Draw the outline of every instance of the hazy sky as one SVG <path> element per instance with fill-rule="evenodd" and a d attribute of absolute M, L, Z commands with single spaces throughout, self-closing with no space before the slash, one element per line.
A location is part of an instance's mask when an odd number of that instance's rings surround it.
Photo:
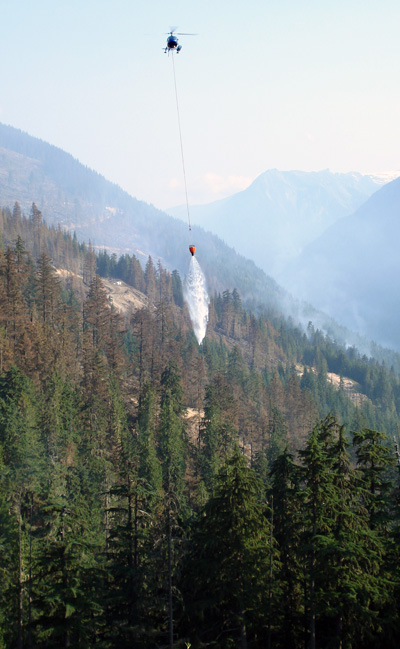
<path fill-rule="evenodd" d="M 171 58 L 163 53 L 167 32 L 173 25 L 183 32 L 197 32 L 197 36 L 180 37 L 183 50 L 175 59 L 189 199 L 190 203 L 208 202 L 243 189 L 258 175 L 269 168 L 289 169 L 378 172 L 400 169 L 400 2 L 389 0 L 227 0 L 0 0 L 0 120 L 62 148 L 135 196 L 164 209 L 185 201 Z"/>

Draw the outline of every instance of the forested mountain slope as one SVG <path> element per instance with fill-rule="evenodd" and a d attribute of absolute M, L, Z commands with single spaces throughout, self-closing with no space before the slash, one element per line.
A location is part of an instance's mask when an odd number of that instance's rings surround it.
<path fill-rule="evenodd" d="M 144 271 L 136 256 L 95 255 L 93 249 L 58 228 L 45 226 L 36 205 L 26 219 L 17 205 L 1 210 L 0 289 L 0 623 L 0 643 L 5 648 L 32 646 L 44 649 L 101 647 L 200 647 L 266 646 L 302 648 L 313 631 L 307 620 L 316 618 L 316 634 L 322 644 L 351 642 L 353 648 L 397 647 L 400 584 L 398 547 L 399 517 L 395 496 L 394 454 L 382 431 L 392 434 L 399 425 L 400 381 L 393 371 L 329 340 L 310 325 L 307 335 L 271 311 L 256 316 L 244 310 L 238 290 L 226 290 L 212 299 L 206 340 L 198 346 L 183 300 L 181 277 L 148 259 Z M 112 305 L 98 273 L 130 285 L 144 298 L 121 315 Z M 345 389 L 344 376 L 356 381 L 361 398 L 354 400 Z M 329 379 L 328 371 L 344 378 L 335 387 Z M 341 422 L 357 433 L 348 436 Z"/>
<path fill-rule="evenodd" d="M 211 292 L 238 289 L 244 303 L 257 312 L 258 307 L 276 308 L 278 312 L 290 314 L 305 327 L 310 319 L 335 339 L 357 347 L 371 353 L 370 341 L 338 325 L 333 319 L 294 299 L 251 261 L 237 254 L 216 236 L 194 226 L 189 236 L 187 225 L 143 202 L 137 200 L 93 171 L 83 166 L 70 155 L 59 149 L 9 126 L 0 124 L 0 202 L 12 210 L 15 202 L 19 203 L 22 212 L 29 218 L 33 201 L 47 222 L 75 232 L 79 241 L 91 241 L 97 250 L 105 248 L 120 254 L 134 254 L 144 265 L 149 255 L 155 260 L 160 259 L 164 267 L 170 270 L 177 269 L 183 278 L 188 268 L 188 244 L 194 241 L 197 247 L 197 254 Z M 386 359 L 389 355 L 375 346 L 372 353 Z"/>
<path fill-rule="evenodd" d="M 220 290 L 237 287 L 244 297 L 269 304 L 278 302 L 285 292 L 250 261 L 237 254 L 219 238 L 197 227 L 193 227 L 189 237 L 187 224 L 171 217 L 150 205 L 131 197 L 115 184 L 111 183 L 95 172 L 85 167 L 70 155 L 59 149 L 9 126 L 0 124 L 0 197 L 2 205 L 8 205 L 12 210 L 15 200 L 19 202 L 22 211 L 28 216 L 33 201 L 47 222 L 75 231 L 80 241 L 90 241 L 98 248 L 110 248 L 120 254 L 133 253 L 144 262 L 150 253 L 155 259 L 160 258 L 167 269 L 177 268 L 183 276 L 188 266 L 188 245 L 194 240 L 197 247 L 197 253 L 211 290 Z"/>
<path fill-rule="evenodd" d="M 396 353 L 387 356 L 393 367 L 388 371 L 385 364 L 359 354 L 355 348 L 347 348 L 333 341 L 310 323 L 305 334 L 291 319 L 287 320 L 275 308 L 265 309 L 257 316 L 244 308 L 240 294 L 236 288 L 218 293 L 211 299 L 207 335 L 204 345 L 216 343 L 224 348 L 223 358 L 232 351 L 239 352 L 248 369 L 260 372 L 266 381 L 277 371 L 281 379 L 286 375 L 299 377 L 310 389 L 316 402 L 318 414 L 325 414 L 332 408 L 337 410 L 341 395 L 346 398 L 345 392 L 335 389 L 331 383 L 328 372 L 353 380 L 367 399 L 363 400 L 369 418 L 374 413 L 371 425 L 395 426 L 397 420 L 379 419 L 382 415 L 390 417 L 398 408 L 398 378 L 399 359 Z M 46 257 L 51 274 L 57 271 L 55 281 L 61 292 L 60 299 L 72 301 L 76 309 L 80 310 L 79 304 L 85 301 L 90 284 L 96 273 L 105 278 L 109 286 L 115 281 L 123 281 L 137 293 L 137 300 L 132 300 L 132 313 L 143 309 L 155 314 L 161 308 L 161 324 L 156 318 L 154 324 L 164 327 L 166 319 L 176 336 L 181 328 L 186 336 L 193 337 L 190 320 L 183 299 L 181 275 L 177 269 L 171 273 L 149 257 L 144 269 L 136 256 L 126 254 L 119 257 L 104 250 L 96 254 L 92 246 L 79 243 L 76 237 L 43 222 L 41 213 L 34 204 L 29 218 L 24 217 L 17 202 L 12 212 L 7 208 L 2 210 L 0 216 L 2 248 L 11 259 L 3 259 L 3 272 L 9 291 L 10 273 L 16 260 L 24 265 L 23 279 L 28 283 L 25 289 L 18 287 L 20 297 L 25 305 L 27 291 L 32 293 L 27 302 L 32 317 L 36 317 L 36 311 L 32 306 L 38 297 L 37 280 L 34 276 L 34 269 L 39 259 Z M 370 407 L 378 396 L 384 399 L 376 411 Z M 345 412 L 351 413 L 351 403 L 345 400 Z M 124 307 L 123 312 L 125 319 L 130 317 L 129 307 Z M 7 320 L 10 314 L 4 309 L 3 317 Z M 187 406 L 195 405 L 188 399 Z M 321 393 L 321 380 L 325 387 Z"/>

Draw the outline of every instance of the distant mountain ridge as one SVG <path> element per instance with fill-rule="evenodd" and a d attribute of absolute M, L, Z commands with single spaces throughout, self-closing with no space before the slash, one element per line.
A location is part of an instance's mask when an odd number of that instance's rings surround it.
<path fill-rule="evenodd" d="M 131 197 L 118 186 L 108 181 L 98 173 L 83 165 L 71 155 L 56 147 L 12 127 L 0 123 L 0 190 L 3 203 L 18 200 L 24 210 L 29 211 L 33 199 L 48 220 L 55 221 L 66 227 L 77 229 L 91 221 L 106 220 L 112 215 L 112 208 L 116 203 L 122 209 L 137 202 L 137 208 L 141 202 Z"/>
<path fill-rule="evenodd" d="M 332 315 L 347 326 L 390 347 L 400 350 L 400 256 L 399 252 L 400 230 L 400 177 L 384 186 L 351 216 L 340 219 L 305 249 L 301 255 L 290 264 L 280 278 L 286 287 L 301 298 L 310 301 L 317 307 Z"/>
<path fill-rule="evenodd" d="M 328 170 L 316 172 L 284 171 L 273 169 L 263 173 L 246 189 L 228 198 L 207 205 L 191 206 L 192 220 L 199 225 L 217 234 L 240 253 L 251 259 L 268 274 L 276 276 L 290 260 L 297 256 L 306 245 L 318 237 L 322 232 L 339 218 L 351 214 L 371 196 L 381 185 L 384 180 L 371 176 L 367 176 L 357 173 L 333 173 Z M 181 207 L 166 210 L 173 216 L 184 218 Z"/>

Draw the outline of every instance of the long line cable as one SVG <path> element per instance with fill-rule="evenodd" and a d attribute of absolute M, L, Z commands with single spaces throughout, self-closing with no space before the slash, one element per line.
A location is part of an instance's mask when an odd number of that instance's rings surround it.
<path fill-rule="evenodd" d="M 189 227 L 189 231 L 191 231 L 191 226 L 189 210 L 189 205 L 187 187 L 185 165 L 182 139 L 182 137 L 179 106 L 177 89 L 175 68 L 174 61 L 174 52 L 171 52 L 172 64 L 173 68 L 174 82 L 176 102 L 178 122 L 180 142 L 181 153 L 183 172 L 185 190 L 187 213 L 188 223 Z"/>

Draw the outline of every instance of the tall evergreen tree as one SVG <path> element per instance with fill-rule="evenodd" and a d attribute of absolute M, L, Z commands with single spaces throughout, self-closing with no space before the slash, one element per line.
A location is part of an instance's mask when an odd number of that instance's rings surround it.
<path fill-rule="evenodd" d="M 60 306 L 60 282 L 52 266 L 50 257 L 43 252 L 39 257 L 37 264 L 37 278 L 36 276 L 37 288 L 36 295 L 37 297 L 38 311 L 41 322 L 50 327 L 54 327 L 57 321 L 58 313 Z"/>
<path fill-rule="evenodd" d="M 187 443 L 186 438 L 186 431 L 183 419 L 184 408 L 183 401 L 183 392 L 181 384 L 181 378 L 176 364 L 171 360 L 164 369 L 161 380 L 161 399 L 160 420 L 159 447 L 163 473 L 163 485 L 166 492 L 172 490 L 178 495 L 182 495 L 184 488 L 184 478 L 186 466 Z"/>
<path fill-rule="evenodd" d="M 92 342 L 93 346 L 102 351 L 105 350 L 109 332 L 108 327 L 110 312 L 107 302 L 107 295 L 100 277 L 96 275 L 91 282 L 88 294 L 87 299 L 84 305 L 84 329 L 91 332 Z"/>
<path fill-rule="evenodd" d="M 45 504 L 42 511 L 42 525 L 36 530 L 34 570 L 33 607 L 33 616 L 35 628 L 36 646 L 61 648 L 76 646 L 91 646 L 96 636 L 96 619 L 102 612 L 100 593 L 103 585 L 101 580 L 102 572 L 98 559 L 101 541 L 101 537 L 94 535 L 95 512 L 90 510 L 81 493 L 80 477 L 73 467 L 68 468 L 56 461 L 49 477 L 45 494 Z"/>
<path fill-rule="evenodd" d="M 305 554 L 307 599 L 305 603 L 309 617 L 309 641 L 310 649 L 316 649 L 316 620 L 319 613 L 319 604 L 322 594 L 320 587 L 321 547 L 328 537 L 333 524 L 333 493 L 331 461 L 328 451 L 333 438 L 333 429 L 336 425 L 336 421 L 330 417 L 315 426 L 304 450 L 300 452 L 303 463 L 303 478 L 305 482 L 304 499 L 304 511 L 306 518 L 306 523 L 304 533 L 304 546 Z"/>
<path fill-rule="evenodd" d="M 205 390 L 204 419 L 200 438 L 201 442 L 199 460 L 201 473 L 205 484 L 208 490 L 212 491 L 215 478 L 224 461 L 231 451 L 237 439 L 236 419 L 237 405 L 225 376 L 221 373 L 217 373 Z"/>
<path fill-rule="evenodd" d="M 394 463 L 394 455 L 385 443 L 386 437 L 384 433 L 366 428 L 353 434 L 353 445 L 355 449 L 357 460 L 357 465 L 360 470 L 363 484 L 363 495 L 364 503 L 369 514 L 371 529 L 388 530 L 390 523 L 390 512 L 391 506 L 390 501 L 393 491 L 393 484 L 389 474 L 389 469 Z"/>
<path fill-rule="evenodd" d="M 36 422 L 35 393 L 31 382 L 17 368 L 13 367 L 0 377 L 0 450 L 4 471 L 0 480 L 0 489 L 5 527 L 10 532 L 3 540 L 6 544 L 13 540 L 9 548 L 9 571 L 12 581 L 5 580 L 5 594 L 10 600 L 7 605 L 10 618 L 9 622 L 15 631 L 14 643 L 18 648 L 22 647 L 27 634 L 25 630 L 28 625 L 30 629 L 30 602 L 25 575 L 31 571 L 31 560 L 26 537 L 26 501 L 32 499 L 34 492 L 38 492 L 38 476 L 41 472 L 41 460 L 42 450 L 38 438 Z M 8 501 L 7 514 L 3 509 Z"/>
<path fill-rule="evenodd" d="M 274 612 L 274 618 L 276 630 L 273 646 L 290 647 L 294 649 L 302 646 L 304 606 L 303 601 L 303 585 L 304 573 L 301 558 L 299 551 L 302 529 L 302 507 L 300 487 L 300 468 L 294 463 L 292 454 L 286 449 L 273 461 L 271 473 L 271 487 L 270 498 L 273 498 L 273 532 L 279 554 L 279 562 L 275 579 L 279 584 L 279 598 L 277 602 L 277 608 Z M 279 620 L 279 626 L 275 623 Z"/>
<path fill-rule="evenodd" d="M 388 586 L 382 571 L 382 544 L 376 532 L 370 528 L 367 512 L 362 506 L 360 489 L 347 451 L 348 445 L 343 426 L 339 425 L 335 417 L 329 415 L 315 426 L 305 449 L 302 453 L 305 485 L 304 496 L 304 548 L 307 559 L 306 567 L 308 592 L 307 604 L 310 618 L 309 635 L 311 649 L 320 643 L 340 647 L 367 646 L 370 635 L 376 632 L 374 621 L 385 598 L 384 593 Z"/>
<path fill-rule="evenodd" d="M 265 613 L 267 606 L 270 542 L 270 533 L 265 506 L 259 500 L 262 490 L 262 486 L 253 470 L 247 466 L 247 462 L 237 448 L 226 462 L 219 473 L 214 495 L 209 500 L 200 514 L 191 539 L 185 571 L 186 612 L 187 620 L 185 633 L 194 647 L 213 645 L 223 648 L 237 646 L 243 649 L 254 645 L 256 636 L 264 645 L 266 638 Z"/>
<path fill-rule="evenodd" d="M 156 272 L 152 258 L 149 256 L 146 266 L 144 275 L 145 279 L 145 286 L 146 294 L 149 300 L 150 305 L 155 303 L 157 296 L 157 281 Z"/>
<path fill-rule="evenodd" d="M 184 407 L 180 374 L 175 363 L 171 360 L 164 370 L 161 380 L 161 395 L 159 447 L 161 457 L 163 477 L 164 495 L 165 542 L 166 552 L 168 612 L 168 646 L 173 649 L 174 622 L 173 582 L 177 558 L 174 539 L 175 535 L 174 530 L 178 527 L 179 519 L 182 515 L 185 497 L 184 490 L 184 478 L 186 467 L 187 446 L 186 429 L 183 420 Z"/>
<path fill-rule="evenodd" d="M 156 493 L 160 493 L 162 488 L 162 474 L 160 461 L 157 455 L 156 441 L 155 437 L 156 431 L 156 412 L 155 391 L 151 384 L 147 383 L 143 389 L 139 399 L 138 419 L 137 426 L 139 463 L 138 474 L 151 488 Z"/>
<path fill-rule="evenodd" d="M 334 493 L 334 524 L 329 541 L 325 544 L 323 558 L 327 568 L 327 579 L 323 587 L 323 597 L 327 603 L 325 611 L 328 621 L 325 633 L 332 642 L 332 636 L 337 647 L 347 647 L 357 643 L 362 646 L 366 645 L 380 606 L 384 600 L 389 583 L 382 574 L 382 543 L 378 536 L 369 526 L 368 515 L 362 505 L 355 472 L 351 464 L 348 452 L 349 443 L 343 425 L 337 428 L 337 437 L 331 449 Z"/>

